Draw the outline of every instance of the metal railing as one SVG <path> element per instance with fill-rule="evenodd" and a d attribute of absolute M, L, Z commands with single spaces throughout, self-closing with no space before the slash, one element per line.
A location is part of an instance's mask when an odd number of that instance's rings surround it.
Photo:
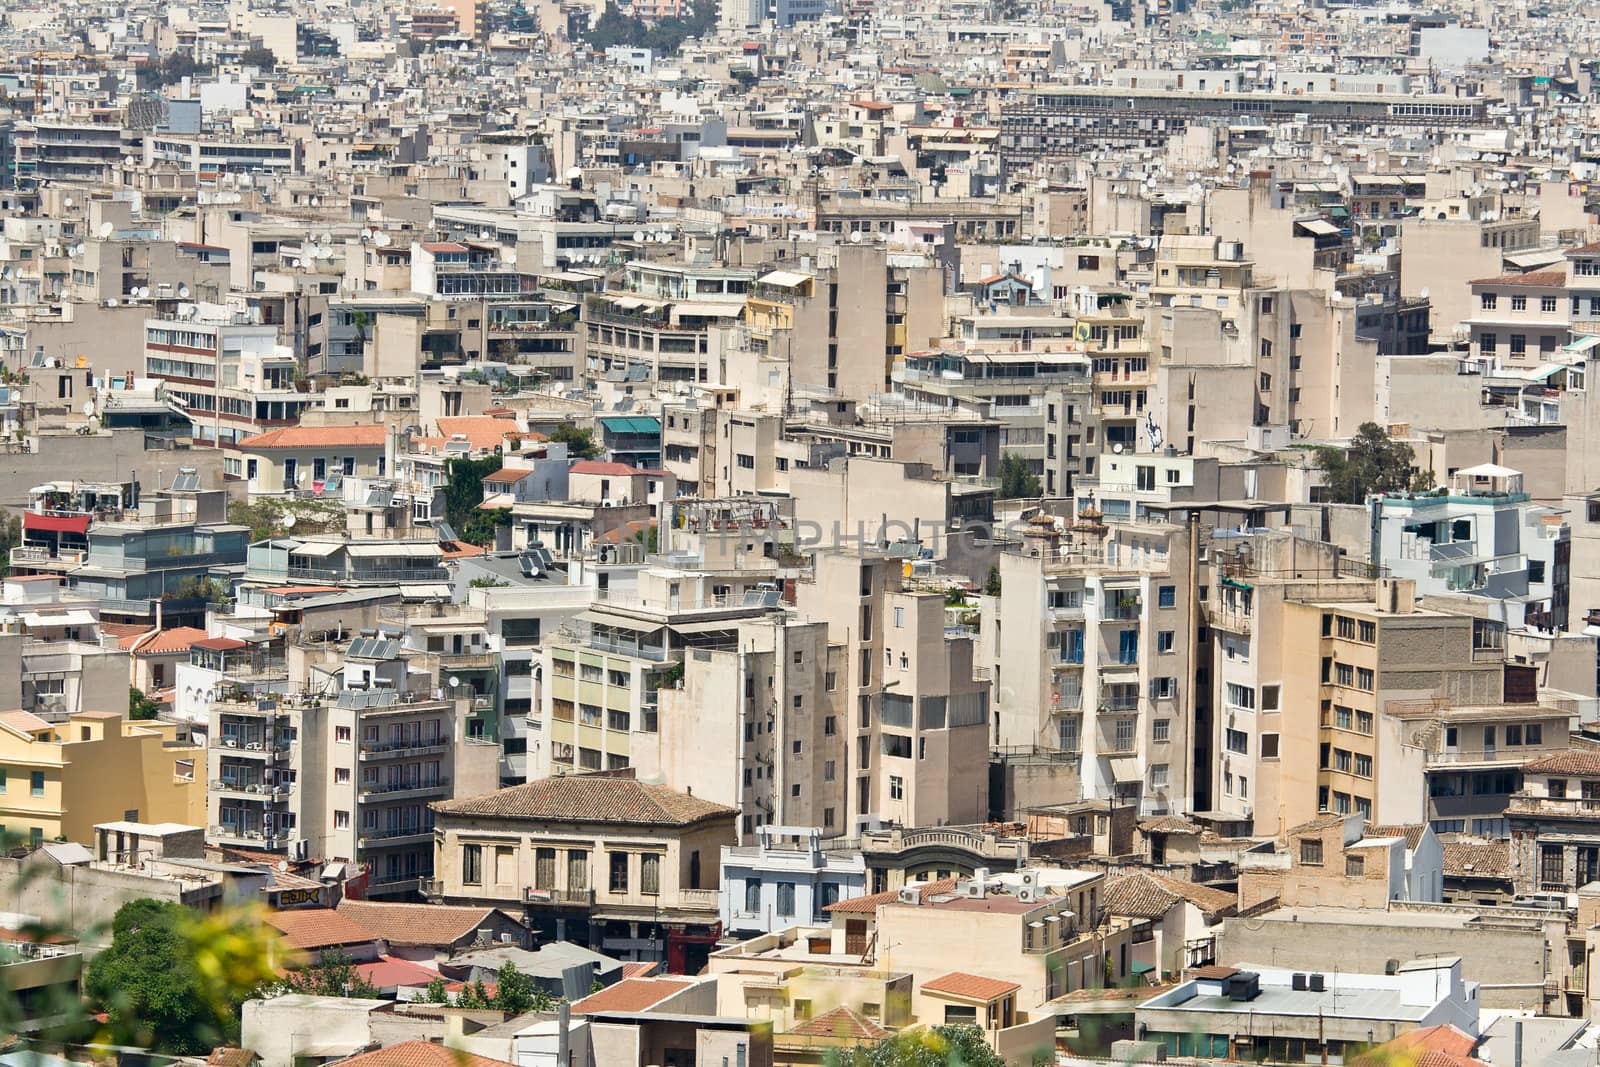
<path fill-rule="evenodd" d="M 359 796 L 383 796 L 406 793 L 448 790 L 450 782 L 448 777 L 442 776 L 430 782 L 411 782 L 365 783 L 359 787 Z"/>
<path fill-rule="evenodd" d="M 592 906 L 595 894 L 593 889 L 543 889 L 530 887 L 524 890 L 524 902 L 530 904 L 558 904 L 584 906 Z"/>

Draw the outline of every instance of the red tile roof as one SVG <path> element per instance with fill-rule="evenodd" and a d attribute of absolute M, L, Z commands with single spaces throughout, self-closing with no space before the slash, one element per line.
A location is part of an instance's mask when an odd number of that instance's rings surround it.
<path fill-rule="evenodd" d="M 1492 277 L 1473 279 L 1468 283 L 1474 285 L 1482 284 L 1489 285 L 1548 287 L 1563 287 L 1566 282 L 1566 274 L 1563 270 L 1523 272 Z"/>
<path fill-rule="evenodd" d="M 962 998 L 986 1002 L 997 999 L 1020 989 L 1020 984 L 957 971 L 949 973 L 924 983 L 922 988 L 926 992 L 941 993 Z"/>
<path fill-rule="evenodd" d="M 413 1040 L 389 1046 L 333 1062 L 338 1067 L 507 1067 L 507 1062 L 473 1054 L 421 1040 Z"/>
<path fill-rule="evenodd" d="M 414 961 L 383 955 L 379 960 L 355 965 L 356 973 L 380 990 L 408 987 L 425 986 L 435 979 L 441 977 L 438 973 Z"/>
<path fill-rule="evenodd" d="M 361 901 L 346 898 L 337 907 L 338 914 L 351 920 L 377 938 L 394 945 L 445 947 L 473 938 L 496 913 L 496 909 L 483 906 L 457 906 Z"/>
<path fill-rule="evenodd" d="M 733 819 L 739 811 L 661 785 L 641 783 L 632 778 L 602 774 L 579 774 L 542 779 L 474 797 L 438 802 L 432 805 L 435 811 L 449 815 L 497 817 L 568 823 L 624 824 L 650 826 L 684 826 L 715 818 Z"/>
<path fill-rule="evenodd" d="M 136 655 L 162 655 L 186 651 L 199 641 L 205 640 L 209 637 L 207 630 L 191 627 L 174 627 L 159 632 L 148 640 L 141 642 L 140 636 L 126 636 L 119 639 L 119 648 L 132 651 Z"/>
<path fill-rule="evenodd" d="M 368 943 L 377 940 L 369 930 L 330 908 L 310 908 L 297 910 L 271 912 L 266 917 L 266 922 L 281 932 L 291 946 L 302 949 L 317 949 L 334 946 Z"/>
<path fill-rule="evenodd" d="M 658 968 L 659 963 L 654 961 L 642 962 L 623 963 L 622 972 L 624 978 L 635 978 L 646 977 Z"/>
<path fill-rule="evenodd" d="M 423 250 L 433 253 L 463 253 L 468 250 L 464 245 L 453 242 L 423 242 L 420 246 Z"/>
<path fill-rule="evenodd" d="M 386 442 L 387 428 L 381 425 L 353 425 L 349 426 L 299 426 L 283 427 L 245 438 L 237 442 L 240 450 L 258 450 L 336 447 L 382 447 Z"/>
<path fill-rule="evenodd" d="M 213 651 L 231 651 L 247 647 L 247 643 L 236 639 L 224 637 L 215 637 L 193 642 L 192 647 Z"/>
<path fill-rule="evenodd" d="M 571 1009 L 574 1014 L 586 1014 L 611 1011 L 616 1012 L 634 1012 L 643 1011 L 691 985 L 689 981 L 661 978 L 629 978 L 592 994 L 572 1004 Z"/>
<path fill-rule="evenodd" d="M 1588 776 L 1600 775 L 1600 750 L 1592 749 L 1574 749 L 1564 752 L 1556 753 L 1527 761 L 1523 766 L 1524 773 Z"/>
<path fill-rule="evenodd" d="M 827 906 L 824 910 L 830 913 L 844 912 L 849 913 L 875 913 L 879 905 L 896 903 L 898 899 L 898 891 L 889 891 L 846 900 Z M 931 896 L 953 892 L 956 885 L 956 879 L 952 878 L 929 883 L 921 887 L 921 900 L 926 903 Z"/>
<path fill-rule="evenodd" d="M 440 435 L 447 440 L 456 436 L 464 437 L 473 450 L 491 450 L 502 445 L 506 435 L 529 436 L 520 430 L 514 420 L 495 416 L 476 415 L 467 416 L 439 417 L 436 424 Z"/>
<path fill-rule="evenodd" d="M 877 1041 L 889 1036 L 890 1031 L 867 1019 L 845 1006 L 840 1006 L 790 1029 L 790 1033 L 806 1036 L 842 1038 L 859 1041 Z"/>
<path fill-rule="evenodd" d="M 626 464 L 594 460 L 580 460 L 572 464 L 570 474 L 628 477 L 642 472 Z"/>

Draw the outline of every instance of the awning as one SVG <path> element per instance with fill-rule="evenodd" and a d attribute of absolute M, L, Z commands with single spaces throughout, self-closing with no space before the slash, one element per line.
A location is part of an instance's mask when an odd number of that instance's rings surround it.
<path fill-rule="evenodd" d="M 441 552 L 437 543 L 426 544 L 406 543 L 364 543 L 347 545 L 347 552 L 351 558 L 440 558 Z"/>
<path fill-rule="evenodd" d="M 303 542 L 289 549 L 289 554 L 304 557 L 323 558 L 333 555 L 343 546 L 343 542 Z"/>
<path fill-rule="evenodd" d="M 739 627 L 739 619 L 677 623 L 671 624 L 671 629 L 675 632 L 681 634 L 697 634 L 721 631 L 737 631 Z"/>
<path fill-rule="evenodd" d="M 1108 760 L 1113 779 L 1118 782 L 1139 781 L 1142 777 L 1138 757 L 1114 757 Z"/>
<path fill-rule="evenodd" d="M 666 624 L 591 611 L 584 611 L 574 617 L 578 622 L 620 629 L 629 629 L 644 633 L 655 632 Z"/>
<path fill-rule="evenodd" d="M 91 626 L 96 624 L 97 620 L 90 612 L 82 610 L 72 610 L 65 612 L 50 614 L 42 614 L 34 612 L 24 612 L 19 616 L 22 622 L 30 628 L 46 628 L 58 626 Z"/>
<path fill-rule="evenodd" d="M 737 317 L 744 309 L 743 303 L 733 304 L 702 302 L 685 302 L 673 304 L 673 311 L 676 317 Z"/>
<path fill-rule="evenodd" d="M 784 287 L 793 287 L 798 286 L 811 279 L 811 275 L 793 271 L 775 270 L 757 278 L 757 284 Z"/>
<path fill-rule="evenodd" d="M 1579 338 L 1564 346 L 1564 351 L 1578 353 L 1587 353 L 1600 344 L 1600 335 L 1591 335 Z"/>
<path fill-rule="evenodd" d="M 448 599 L 452 596 L 451 586 L 441 583 L 431 584 L 411 584 L 401 583 L 399 588 L 402 599 L 413 600 Z"/>
<path fill-rule="evenodd" d="M 89 515 L 73 516 L 65 516 L 49 515 L 24 511 L 23 516 L 23 529 L 29 530 L 77 533 L 81 535 L 86 534 L 90 523 Z"/>
<path fill-rule="evenodd" d="M 1298 221 L 1299 226 L 1311 233 L 1320 236 L 1328 236 L 1340 233 L 1340 228 L 1324 220 L 1318 219 Z"/>

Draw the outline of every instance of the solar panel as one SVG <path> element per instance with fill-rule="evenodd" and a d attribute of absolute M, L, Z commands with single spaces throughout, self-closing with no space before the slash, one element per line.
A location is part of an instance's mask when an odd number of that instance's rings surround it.
<path fill-rule="evenodd" d="M 457 533 L 449 523 L 443 520 L 438 520 L 435 524 L 438 538 L 440 542 L 454 542 L 459 540 Z"/>
<path fill-rule="evenodd" d="M 200 478 L 195 468 L 181 468 L 178 474 L 174 479 L 171 486 L 171 491 L 182 492 L 194 492 L 200 490 Z"/>

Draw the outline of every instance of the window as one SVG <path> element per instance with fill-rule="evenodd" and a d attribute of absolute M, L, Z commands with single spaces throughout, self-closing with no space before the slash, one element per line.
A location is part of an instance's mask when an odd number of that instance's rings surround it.
<path fill-rule="evenodd" d="M 1152 728 L 1152 740 L 1158 743 L 1164 743 L 1170 741 L 1170 719 L 1158 719 L 1153 721 Z"/>
<path fill-rule="evenodd" d="M 624 852 L 614 851 L 608 854 L 609 876 L 609 890 L 613 893 L 628 893 L 628 854 Z"/>
<path fill-rule="evenodd" d="M 1158 789 L 1168 787 L 1169 769 L 1167 764 L 1153 764 L 1150 768 L 1150 787 Z"/>
<path fill-rule="evenodd" d="M 1158 654 L 1165 654 L 1170 653 L 1174 650 L 1175 640 L 1175 635 L 1174 631 L 1158 631 L 1157 636 L 1157 650 Z"/>
<path fill-rule="evenodd" d="M 335 726 L 335 738 L 337 742 L 342 742 L 349 743 L 352 739 L 352 728 L 348 726 Z"/>
<path fill-rule="evenodd" d="M 660 854 L 643 854 L 640 859 L 640 892 L 647 895 L 657 895 L 660 891 L 660 880 L 661 858 Z"/>
<path fill-rule="evenodd" d="M 1226 748 L 1231 752 L 1243 755 L 1248 755 L 1248 733 L 1230 728 L 1226 730 Z"/>
<path fill-rule="evenodd" d="M 1523 355 L 1526 350 L 1526 338 L 1524 334 L 1516 333 L 1512 333 L 1509 339 L 1509 350 L 1512 355 L 1517 356 Z"/>
<path fill-rule="evenodd" d="M 45 773 L 41 771 L 35 771 L 30 773 L 30 791 L 32 797 L 43 797 L 45 794 Z"/>
<path fill-rule="evenodd" d="M 1176 588 L 1172 585 L 1163 585 L 1158 588 L 1158 607 L 1165 609 L 1175 608 L 1176 603 Z"/>
<path fill-rule="evenodd" d="M 894 800 L 900 800 L 904 799 L 904 782 L 903 777 L 892 775 L 889 778 L 889 790 L 890 798 Z"/>
<path fill-rule="evenodd" d="M 1541 888 L 1557 888 L 1565 886 L 1564 865 L 1564 848 L 1558 845 L 1542 845 L 1540 851 L 1540 874 Z"/>
<path fill-rule="evenodd" d="M 550 890 L 555 888 L 556 851 L 552 848 L 537 848 L 535 853 L 534 888 L 542 890 Z"/>
<path fill-rule="evenodd" d="M 1511 297 L 1510 305 L 1512 311 L 1526 311 L 1527 296 L 1518 294 Z"/>
<path fill-rule="evenodd" d="M 478 844 L 468 844 L 463 846 L 462 861 L 462 882 L 467 885 L 481 885 L 483 881 L 483 846 Z"/>
<path fill-rule="evenodd" d="M 1372 778 L 1372 757 L 1368 755 L 1358 753 L 1354 755 L 1353 770 L 1358 777 Z"/>
<path fill-rule="evenodd" d="M 904 628 L 905 622 L 904 623 L 905 616 L 903 607 L 895 607 L 893 610 L 893 626 L 896 628 Z"/>
<path fill-rule="evenodd" d="M 1369 620 L 1359 620 L 1357 639 L 1364 643 L 1371 644 L 1375 642 L 1375 631 L 1376 627 L 1374 622 Z"/>
<path fill-rule="evenodd" d="M 1255 690 L 1251 687 L 1228 681 L 1225 686 L 1225 700 L 1227 704 L 1242 709 L 1251 710 L 1255 709 Z"/>
<path fill-rule="evenodd" d="M 745 881 L 744 912 L 758 915 L 761 911 L 761 892 L 762 884 L 759 879 L 747 878 Z"/>
<path fill-rule="evenodd" d="M 1353 710 L 1346 706 L 1334 705 L 1334 726 L 1340 729 L 1351 730 L 1353 722 Z"/>
<path fill-rule="evenodd" d="M 1323 843 L 1320 839 L 1308 838 L 1300 840 L 1299 844 L 1300 864 L 1305 865 L 1319 866 L 1323 864 Z"/>
<path fill-rule="evenodd" d="M 779 916 L 787 918 L 795 915 L 795 884 L 791 882 L 778 882 L 777 887 L 777 898 L 776 911 Z"/>
<path fill-rule="evenodd" d="M 1261 710 L 1270 712 L 1278 710 L 1279 704 L 1280 686 L 1276 684 L 1262 685 L 1260 692 L 1260 704 Z"/>
<path fill-rule="evenodd" d="M 1554 313 L 1557 309 L 1557 298 L 1554 296 L 1547 295 L 1541 297 L 1541 313 Z"/>
<path fill-rule="evenodd" d="M 1273 733 L 1271 734 L 1262 734 L 1259 741 L 1260 747 L 1259 756 L 1264 759 L 1276 759 L 1279 755 L 1279 734 Z"/>
<path fill-rule="evenodd" d="M 1479 338 L 1479 346 L 1480 352 L 1492 352 L 1496 350 L 1498 346 L 1498 338 L 1496 333 L 1492 332 L 1482 332 Z"/>
<path fill-rule="evenodd" d="M 1369 668 L 1362 667 L 1356 669 L 1356 687 L 1361 690 L 1369 692 L 1373 690 L 1374 686 L 1374 671 Z"/>
<path fill-rule="evenodd" d="M 1524 728 L 1524 745 L 1542 745 L 1542 724 L 1526 724 Z M 0 791 L 3 791 L 3 774 L 0 774 Z"/>
<path fill-rule="evenodd" d="M 1345 861 L 1345 873 L 1346 877 L 1360 877 L 1364 876 L 1364 856 L 1360 855 L 1347 855 Z"/>
<path fill-rule="evenodd" d="M 1480 295 L 1480 305 L 1483 310 L 1495 310 L 1497 306 L 1497 294 L 1491 292 L 1487 292 Z"/>
<path fill-rule="evenodd" d="M 1351 687 L 1354 683 L 1354 669 L 1351 665 L 1334 662 L 1334 678 L 1335 684 L 1345 687 Z"/>

